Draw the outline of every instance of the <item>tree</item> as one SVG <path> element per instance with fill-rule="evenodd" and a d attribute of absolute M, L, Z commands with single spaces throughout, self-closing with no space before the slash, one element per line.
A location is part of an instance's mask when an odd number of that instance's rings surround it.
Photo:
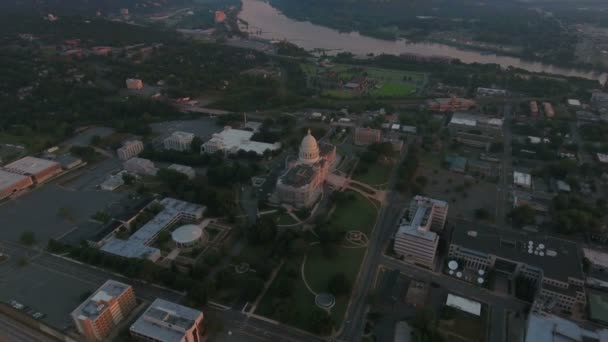
<path fill-rule="evenodd" d="M 490 218 L 490 213 L 484 208 L 479 208 L 475 210 L 475 217 L 478 219 L 482 220 L 486 220 Z"/>
<path fill-rule="evenodd" d="M 125 185 L 130 185 L 134 184 L 134 183 L 136 179 L 132 174 L 126 172 L 122 174 L 122 179 Z"/>
<path fill-rule="evenodd" d="M 202 283 L 194 283 L 190 288 L 187 293 L 187 297 L 190 302 L 195 306 L 202 306 L 206 304 L 208 299 L 208 293 L 206 284 Z"/>
<path fill-rule="evenodd" d="M 331 277 L 328 281 L 327 287 L 329 292 L 336 296 L 347 295 L 350 291 L 351 285 L 345 274 L 343 272 L 339 272 L 331 276 Z"/>
<path fill-rule="evenodd" d="M 201 149 L 201 144 L 202 146 L 203 142 L 201 138 L 197 136 L 196 136 L 192 139 L 191 144 L 191 151 L 194 153 L 200 153 Z"/>
<path fill-rule="evenodd" d="M 534 209 L 528 205 L 522 205 L 515 208 L 511 211 L 509 215 L 511 218 L 514 224 L 521 227 L 522 226 L 533 224 L 535 223 L 535 218 L 536 214 Z"/>
<path fill-rule="evenodd" d="M 309 324 L 313 332 L 320 335 L 326 335 L 332 332 L 334 322 L 328 312 L 319 308 L 315 308 L 311 313 L 309 317 Z"/>
<path fill-rule="evenodd" d="M 22 233 L 20 237 L 20 243 L 27 246 L 31 246 L 35 244 L 36 241 L 34 233 L 30 231 L 26 231 Z"/>

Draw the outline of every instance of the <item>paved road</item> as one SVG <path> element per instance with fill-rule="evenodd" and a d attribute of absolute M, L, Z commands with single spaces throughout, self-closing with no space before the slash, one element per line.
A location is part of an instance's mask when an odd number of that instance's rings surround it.
<path fill-rule="evenodd" d="M 45 335 L 22 324 L 5 315 L 0 315 L 0 341 L 7 342 L 56 342 L 56 340 L 48 337 Z"/>
<path fill-rule="evenodd" d="M 502 159 L 502 165 L 500 173 L 499 182 L 497 189 L 496 210 L 496 214 L 495 221 L 498 227 L 504 227 L 506 222 L 506 210 L 510 205 L 509 193 L 511 188 L 510 186 L 512 178 L 513 169 L 512 146 L 512 134 L 511 127 L 512 105 L 507 103 L 504 107 L 503 134 L 504 136 L 503 142 L 504 146 L 504 151 Z"/>

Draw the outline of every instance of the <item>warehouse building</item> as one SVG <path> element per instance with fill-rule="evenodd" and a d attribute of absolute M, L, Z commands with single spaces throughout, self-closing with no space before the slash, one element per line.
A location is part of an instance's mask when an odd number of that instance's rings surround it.
<path fill-rule="evenodd" d="M 32 185 L 33 185 L 32 179 L 30 177 L 19 174 L 6 171 L 0 169 L 0 199 L 6 198 Z"/>
<path fill-rule="evenodd" d="M 61 164 L 57 162 L 45 159 L 27 156 L 2 167 L 6 171 L 31 177 L 34 184 L 42 183 L 52 177 L 62 172 Z"/>
<path fill-rule="evenodd" d="M 275 151 L 280 149 L 282 145 L 278 142 L 274 143 L 269 143 L 253 141 L 250 139 L 254 136 L 254 132 L 243 130 L 233 129 L 229 126 L 226 126 L 222 132 L 213 134 L 212 138 L 201 146 L 201 153 L 206 153 L 210 154 L 218 152 L 224 153 L 225 155 L 238 153 L 240 151 L 249 152 L 253 152 L 259 156 L 263 155 L 265 151 Z"/>

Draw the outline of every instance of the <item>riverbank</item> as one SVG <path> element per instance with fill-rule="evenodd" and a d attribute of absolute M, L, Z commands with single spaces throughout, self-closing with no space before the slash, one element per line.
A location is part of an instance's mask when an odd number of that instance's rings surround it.
<path fill-rule="evenodd" d="M 286 40 L 308 50 L 321 49 L 331 55 L 341 52 L 347 52 L 363 56 L 370 54 L 414 54 L 424 56 L 444 56 L 460 60 L 465 63 L 497 64 L 504 68 L 512 67 L 534 72 L 591 79 L 605 82 L 608 75 L 597 71 L 589 71 L 572 68 L 564 68 L 539 62 L 526 61 L 516 57 L 461 49 L 456 47 L 445 44 L 412 42 L 404 40 L 385 40 L 362 35 L 356 32 L 346 33 L 330 28 L 303 21 L 298 21 L 287 17 L 268 3 L 258 0 L 242 0 L 243 6 L 238 18 L 248 23 L 247 32 L 252 38 L 270 40 Z"/>

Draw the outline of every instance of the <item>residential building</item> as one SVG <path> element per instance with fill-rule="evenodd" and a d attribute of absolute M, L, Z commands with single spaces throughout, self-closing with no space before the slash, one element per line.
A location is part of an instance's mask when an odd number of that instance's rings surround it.
<path fill-rule="evenodd" d="M 184 174 L 189 178 L 187 179 L 192 179 L 194 178 L 196 174 L 194 168 L 188 166 L 176 164 L 173 164 L 168 167 L 168 169 Z"/>
<path fill-rule="evenodd" d="M 270 143 L 259 142 L 250 140 L 255 133 L 251 131 L 234 129 L 227 125 L 222 132 L 213 134 L 212 138 L 201 146 L 201 153 L 212 153 L 221 152 L 225 155 L 238 153 L 239 151 L 252 152 L 261 157 L 266 151 L 278 151 L 281 147 L 280 142 Z"/>
<path fill-rule="evenodd" d="M 44 183 L 43 182 L 62 172 L 62 168 L 60 163 L 50 160 L 28 156 L 27 156 L 2 167 L 6 171 L 31 177 L 34 184 Z"/>
<path fill-rule="evenodd" d="M 141 79 L 127 79 L 125 83 L 126 83 L 126 85 L 127 89 L 132 90 L 141 90 L 143 87 L 143 83 Z"/>
<path fill-rule="evenodd" d="M 125 240 L 114 237 L 102 246 L 101 250 L 105 252 L 127 258 L 142 258 L 150 260 L 154 262 L 158 260 L 161 254 L 159 249 L 151 246 L 156 240 L 160 232 L 170 227 L 180 223 L 192 223 L 201 220 L 207 207 L 171 198 L 165 198 L 159 202 L 163 209 L 152 219 L 132 234 L 129 238 Z"/>
<path fill-rule="evenodd" d="M 505 96 L 507 95 L 507 91 L 503 89 L 488 88 L 478 87 L 477 90 L 477 95 L 480 96 Z"/>
<path fill-rule="evenodd" d="M 539 312 L 532 312 L 528 317 L 526 330 L 525 342 L 608 342 L 608 330 L 597 326 L 573 321 L 551 314 L 547 314 Z"/>
<path fill-rule="evenodd" d="M 136 302 L 133 288 L 129 285 L 112 280 L 108 280 L 72 312 L 71 316 L 79 332 L 84 335 L 87 341 L 101 341 L 106 339 L 115 329 L 118 324 L 125 319 L 136 306 Z"/>
<path fill-rule="evenodd" d="M 373 144 L 381 141 L 381 131 L 377 129 L 357 127 L 354 133 L 354 145 L 364 146 Z"/>
<path fill-rule="evenodd" d="M 125 161 L 133 157 L 137 156 L 144 150 L 144 146 L 142 142 L 138 140 L 128 140 L 130 141 L 125 141 L 121 147 L 117 149 L 117 154 L 119 159 Z"/>
<path fill-rule="evenodd" d="M 27 188 L 33 184 L 32 178 L 21 174 L 10 172 L 0 169 L 0 199 L 8 197 L 22 190 Z"/>
<path fill-rule="evenodd" d="M 323 185 L 336 158 L 336 149 L 334 145 L 326 143 L 319 144 L 309 130 L 307 135 L 303 138 L 300 146 L 298 159 L 289 161 L 286 169 L 282 175 L 278 178 L 275 193 L 279 202 L 290 205 L 296 208 L 306 208 L 313 205 L 322 193 Z"/>
<path fill-rule="evenodd" d="M 174 132 L 168 137 L 164 139 L 164 147 L 166 150 L 187 151 L 191 150 L 191 146 L 195 135 L 193 133 L 178 131 Z"/>
<path fill-rule="evenodd" d="M 592 92 L 592 96 L 590 102 L 591 106 L 596 110 L 603 112 L 607 111 L 608 109 L 608 93 L 597 90 Z"/>
<path fill-rule="evenodd" d="M 435 260 L 439 237 L 437 233 L 442 231 L 447 217 L 448 205 L 446 202 L 428 198 L 421 196 L 416 196 L 412 201 L 407 212 L 400 221 L 398 230 L 395 236 L 394 250 L 396 254 L 403 258 L 404 261 L 431 269 L 435 268 Z"/>
<path fill-rule="evenodd" d="M 536 101 L 531 101 L 530 104 L 530 111 L 531 115 L 535 117 L 538 116 L 539 112 L 539 110 L 538 105 Z"/>
<path fill-rule="evenodd" d="M 175 342 L 202 342 L 204 334 L 203 327 L 203 321 L 204 317 L 203 312 L 158 298 L 150 306 L 135 322 L 129 329 L 130 334 L 135 340 L 140 341 Z"/>
<path fill-rule="evenodd" d="M 493 271 L 495 276 L 504 277 L 512 281 L 516 281 L 521 278 L 531 282 L 537 289 L 534 307 L 539 311 L 580 312 L 585 305 L 584 275 L 576 243 L 548 236 L 532 235 L 519 232 L 494 230 L 486 231 L 467 230 L 457 226 L 453 231 L 448 256 L 449 260 L 456 260 L 464 271 L 473 271 L 476 275 L 478 270 Z"/>
<path fill-rule="evenodd" d="M 123 162 L 123 168 L 129 172 L 142 175 L 146 175 L 155 176 L 158 170 L 155 165 L 152 161 L 147 159 L 137 157 L 133 157 Z"/>
<path fill-rule="evenodd" d="M 545 115 L 547 118 L 551 118 L 555 116 L 555 113 L 552 105 L 548 102 L 543 102 L 543 110 L 544 108 Z"/>
<path fill-rule="evenodd" d="M 465 111 L 472 109 L 476 105 L 475 101 L 469 99 L 454 97 L 448 98 L 438 98 L 426 101 L 427 108 L 432 111 L 442 112 L 446 112 Z"/>

